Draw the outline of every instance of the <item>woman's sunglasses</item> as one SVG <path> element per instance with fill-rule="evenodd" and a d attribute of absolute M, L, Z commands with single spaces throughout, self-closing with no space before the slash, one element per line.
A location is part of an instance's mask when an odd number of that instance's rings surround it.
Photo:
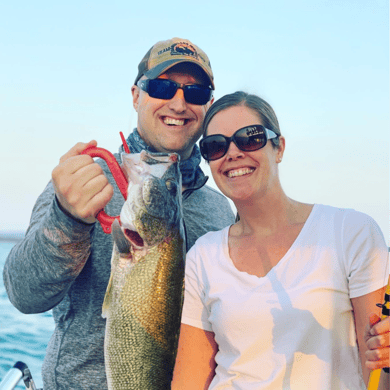
<path fill-rule="evenodd" d="M 200 150 L 203 157 L 206 161 L 213 161 L 222 158 L 227 152 L 232 141 L 240 150 L 248 152 L 258 150 L 264 147 L 267 143 L 267 139 L 277 138 L 278 136 L 274 131 L 267 129 L 261 125 L 251 125 L 240 129 L 235 132 L 231 138 L 220 134 L 212 135 L 204 137 L 200 142 Z"/>
<path fill-rule="evenodd" d="M 143 80 L 139 80 L 137 84 L 138 87 L 149 94 L 149 96 L 154 98 L 168 100 L 173 98 L 179 88 L 183 90 L 185 99 L 187 103 L 198 105 L 204 105 L 211 100 L 213 93 L 211 86 L 207 86 L 196 84 L 187 85 L 174 82 L 174 81 L 166 79 L 147 79 Z"/>

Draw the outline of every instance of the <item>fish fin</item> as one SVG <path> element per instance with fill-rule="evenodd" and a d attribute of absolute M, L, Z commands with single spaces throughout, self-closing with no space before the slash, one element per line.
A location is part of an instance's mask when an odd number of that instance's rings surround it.
<path fill-rule="evenodd" d="M 111 273 L 110 277 L 106 292 L 105 294 L 103 303 L 102 308 L 102 316 L 103 318 L 107 318 L 109 313 L 109 307 L 110 309 L 112 299 L 111 298 L 112 294 L 113 276 Z"/>
<path fill-rule="evenodd" d="M 107 318 L 109 313 L 110 306 L 111 306 L 113 290 L 113 272 L 111 272 L 109 281 L 107 287 L 102 307 L 102 316 L 103 318 Z M 113 263 L 114 257 L 118 255 L 115 243 L 114 244 L 112 254 L 111 263 L 111 267 L 113 267 Z"/>
<path fill-rule="evenodd" d="M 122 254 L 127 255 L 130 253 L 130 244 L 123 232 L 118 220 L 116 218 L 114 222 L 113 222 L 111 227 L 113 240 L 116 245 L 118 252 Z"/>

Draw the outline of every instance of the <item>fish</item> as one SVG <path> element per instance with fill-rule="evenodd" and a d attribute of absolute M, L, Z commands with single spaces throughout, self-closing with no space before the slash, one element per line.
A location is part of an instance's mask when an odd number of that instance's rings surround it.
<path fill-rule="evenodd" d="M 179 157 L 176 153 L 168 154 L 143 152 L 139 154 L 122 154 L 122 162 L 129 178 L 127 197 L 119 217 L 112 225 L 113 249 L 111 261 L 111 273 L 102 308 L 102 315 L 106 320 L 106 326 L 104 344 L 104 354 L 107 382 L 109 390 L 153 390 L 170 389 L 177 351 L 184 291 L 184 273 L 186 248 L 181 199 L 181 176 L 179 168 Z"/>

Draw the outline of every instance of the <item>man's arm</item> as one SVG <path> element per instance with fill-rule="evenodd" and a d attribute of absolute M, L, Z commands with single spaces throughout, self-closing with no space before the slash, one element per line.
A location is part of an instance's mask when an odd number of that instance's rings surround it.
<path fill-rule="evenodd" d="M 94 225 L 87 223 L 95 220 L 94 216 L 110 199 L 112 195 L 112 187 L 107 181 L 101 169 L 90 156 L 80 156 L 81 151 L 89 145 L 96 145 L 96 141 L 88 144 L 78 144 L 61 158 L 59 166 L 53 170 L 52 182 L 46 188 L 34 207 L 29 228 L 23 241 L 12 249 L 6 261 L 3 273 L 4 283 L 9 297 L 14 306 L 24 313 L 36 313 L 49 310 L 60 302 L 84 266 L 89 256 L 91 247 L 90 234 Z"/>
<path fill-rule="evenodd" d="M 360 358 L 363 372 L 363 376 L 367 386 L 371 369 L 377 368 L 374 361 L 370 362 L 370 360 L 376 360 L 377 347 L 367 343 L 369 338 L 367 334 L 368 318 L 373 314 L 380 315 L 380 308 L 376 307 L 376 303 L 382 302 L 385 290 L 384 288 L 378 290 L 360 297 L 354 298 L 351 299 L 354 315 Z M 388 362 L 388 356 L 382 355 L 382 364 L 386 359 Z M 370 351 L 368 345 L 369 345 L 374 349 Z M 387 346 L 388 344 L 388 337 L 389 333 L 387 333 Z M 377 327 L 379 327 L 378 323 Z M 387 352 L 388 354 L 388 347 Z"/>
<path fill-rule="evenodd" d="M 377 314 L 371 313 L 368 324 L 367 323 L 365 334 L 365 339 L 368 349 L 366 352 L 366 366 L 371 370 L 380 370 L 380 378 L 378 386 L 378 390 L 390 390 L 390 374 L 380 369 L 386 367 L 390 367 L 390 316 L 382 320 Z M 372 379 L 370 376 L 370 385 L 376 386 L 376 379 L 375 375 Z"/>

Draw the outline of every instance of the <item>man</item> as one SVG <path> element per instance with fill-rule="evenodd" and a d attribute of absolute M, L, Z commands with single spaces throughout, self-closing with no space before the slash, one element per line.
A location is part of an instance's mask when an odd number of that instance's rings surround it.
<path fill-rule="evenodd" d="M 104 233 L 94 217 L 103 207 L 109 215 L 119 215 L 123 199 L 105 163 L 80 154 L 88 145 L 96 145 L 95 141 L 77 144 L 61 158 L 58 166 L 53 170 L 52 180 L 38 199 L 33 211 L 30 225 L 24 240 L 10 252 L 4 270 L 4 281 L 11 302 L 23 313 L 38 313 L 52 309 L 56 327 L 48 346 L 42 370 L 44 389 L 107 389 L 104 365 L 103 349 L 105 321 L 101 316 L 101 309 L 109 277 L 112 246 L 111 236 Z M 208 108 L 212 103 L 213 75 L 207 55 L 188 40 L 174 38 L 169 41 L 159 42 L 149 50 L 139 65 L 139 71 L 132 89 L 133 104 L 138 114 L 137 128 L 129 136 L 127 141 L 132 154 L 145 149 L 162 152 L 177 152 L 181 157 L 180 168 L 183 180 L 183 211 L 187 234 L 187 250 L 191 247 L 197 238 L 211 230 L 218 230 L 234 222 L 234 216 L 226 199 L 220 194 L 205 185 L 207 179 L 199 167 L 200 153 L 195 143 L 201 135 L 204 116 Z"/>

